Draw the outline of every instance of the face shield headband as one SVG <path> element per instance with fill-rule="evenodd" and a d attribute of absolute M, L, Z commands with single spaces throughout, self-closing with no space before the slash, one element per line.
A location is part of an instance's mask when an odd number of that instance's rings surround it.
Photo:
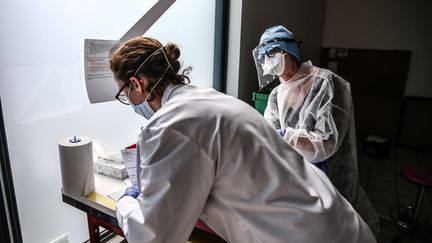
<path fill-rule="evenodd" d="M 295 39 L 287 38 L 275 38 L 271 40 L 270 40 L 258 45 L 255 49 L 257 54 L 257 56 L 256 61 L 262 64 L 264 63 L 265 57 L 265 56 L 270 57 L 274 57 L 275 53 L 278 53 L 277 49 L 283 50 L 287 52 L 288 51 L 283 49 L 285 49 L 282 45 L 278 45 L 278 42 L 296 42 L 296 40 Z M 266 47 L 267 46 L 271 46 L 264 50 L 262 49 Z"/>

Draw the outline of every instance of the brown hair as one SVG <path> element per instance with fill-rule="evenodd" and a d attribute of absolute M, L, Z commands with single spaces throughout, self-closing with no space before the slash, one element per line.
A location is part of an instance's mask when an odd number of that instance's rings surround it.
<path fill-rule="evenodd" d="M 180 51 L 176 44 L 172 43 L 169 43 L 164 46 L 157 40 L 149 37 L 136 37 L 126 42 L 119 47 L 111 58 L 110 63 L 110 68 L 114 74 L 114 78 L 125 83 L 137 72 L 136 76 L 146 78 L 150 83 L 146 91 L 150 92 L 153 87 L 160 78 L 162 79 L 154 90 L 158 95 L 162 95 L 168 84 L 188 84 L 190 81 L 187 75 L 191 72 L 191 67 L 184 69 L 180 75 L 178 73 L 181 67 L 181 65 L 178 59 L 180 55 Z M 154 99 L 154 95 L 153 92 L 149 98 L 149 102 Z M 165 59 L 164 52 L 169 62 L 169 65 Z M 170 64 L 172 68 L 169 67 Z"/>

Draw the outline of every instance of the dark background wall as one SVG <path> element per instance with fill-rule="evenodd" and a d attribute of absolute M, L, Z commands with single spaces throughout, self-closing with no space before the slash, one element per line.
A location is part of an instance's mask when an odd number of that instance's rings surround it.
<path fill-rule="evenodd" d="M 347 0 L 328 0 L 327 5 L 323 41 L 323 47 L 333 47 L 359 49 L 364 49 L 363 53 L 357 60 L 357 65 L 349 67 L 350 73 L 346 75 L 352 84 L 355 106 L 357 133 L 360 138 L 370 134 L 375 134 L 390 140 L 392 144 L 401 147 L 422 150 L 432 150 L 432 141 L 426 138 L 431 136 L 432 132 L 424 124 L 432 109 L 432 37 L 431 18 L 432 2 L 427 0 L 410 1 L 398 0 L 367 0 L 363 1 Z M 339 67 L 341 73 L 346 71 Z"/>
<path fill-rule="evenodd" d="M 322 45 L 325 47 L 338 47 L 372 49 L 397 50 L 408 50 L 412 51 L 410 67 L 405 92 L 406 95 L 420 97 L 432 97 L 432 83 L 431 81 L 432 71 L 432 30 L 431 26 L 432 20 L 430 13 L 432 9 L 432 1 L 426 0 L 407 1 L 403 0 L 366 0 L 362 1 L 348 0 L 328 0 L 327 3 L 323 41 Z"/>

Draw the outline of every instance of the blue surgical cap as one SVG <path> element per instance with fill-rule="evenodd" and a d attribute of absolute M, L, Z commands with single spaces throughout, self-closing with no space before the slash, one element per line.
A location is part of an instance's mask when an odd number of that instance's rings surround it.
<path fill-rule="evenodd" d="M 262 55 L 266 54 L 268 50 L 270 50 L 274 48 L 278 48 L 293 55 L 300 63 L 300 52 L 298 44 L 295 39 L 294 34 L 281 25 L 268 28 L 262 35 L 260 39 L 258 54 Z"/>

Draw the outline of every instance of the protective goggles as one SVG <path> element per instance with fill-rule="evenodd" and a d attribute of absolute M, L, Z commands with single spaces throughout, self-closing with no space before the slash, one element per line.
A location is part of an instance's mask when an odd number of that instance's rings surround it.
<path fill-rule="evenodd" d="M 263 64 L 265 59 L 266 54 L 269 57 L 274 57 L 276 53 L 277 53 L 281 50 L 283 50 L 284 49 L 279 47 L 283 46 L 277 43 L 284 42 L 296 42 L 296 40 L 295 39 L 287 38 L 275 38 L 273 39 L 265 42 L 259 45 L 255 48 L 254 52 L 258 54 L 255 59 L 257 63 Z M 266 46 L 270 46 L 268 47 L 266 49 Z"/>

